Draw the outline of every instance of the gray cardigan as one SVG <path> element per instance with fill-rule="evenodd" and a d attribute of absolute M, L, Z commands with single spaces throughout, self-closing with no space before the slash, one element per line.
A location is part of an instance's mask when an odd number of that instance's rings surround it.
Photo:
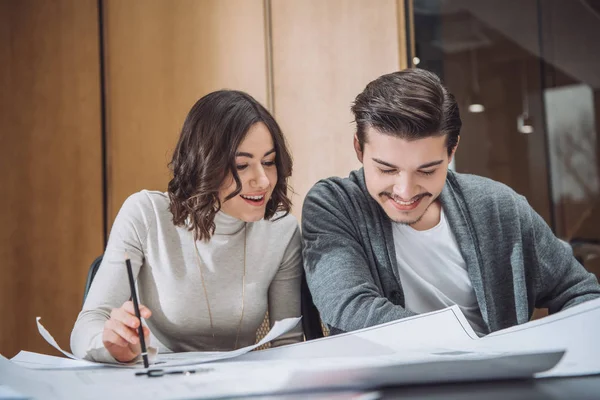
<path fill-rule="evenodd" d="M 524 198 L 505 185 L 486 178 L 449 171 L 445 186 L 440 196 L 440 200 L 465 262 L 485 324 L 491 332 L 529 321 L 535 307 L 548 308 L 551 313 L 600 296 L 600 286 L 595 276 L 584 269 L 573 256 L 570 247 L 556 237 L 546 223 L 530 206 Z M 404 297 L 397 266 L 391 222 L 383 210 L 366 190 L 363 169 L 351 173 L 348 178 L 331 178 L 320 181 L 310 190 L 304 202 L 302 215 L 303 255 L 308 284 L 315 304 L 320 311 L 322 320 L 329 325 L 332 333 L 355 330 L 415 315 L 404 308 Z"/>

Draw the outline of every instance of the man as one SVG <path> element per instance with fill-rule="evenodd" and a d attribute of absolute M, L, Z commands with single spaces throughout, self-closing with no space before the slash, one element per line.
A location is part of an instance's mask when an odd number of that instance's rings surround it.
<path fill-rule="evenodd" d="M 529 321 L 535 307 L 546 308 L 552 313 L 600 296 L 599 282 L 576 261 L 569 246 L 555 237 L 545 222 L 529 205 L 525 199 L 503 184 L 485 178 L 447 171 L 458 145 L 461 121 L 456 101 L 434 74 L 421 69 L 410 69 L 382 76 L 369 84 L 357 97 L 352 108 L 356 122 L 355 151 L 363 167 L 346 178 L 331 178 L 320 181 L 308 193 L 303 207 L 302 230 L 305 248 L 303 252 L 308 285 L 323 321 L 330 326 L 331 333 L 355 330 L 455 305 L 459 306 L 476 332 L 481 335 Z"/>

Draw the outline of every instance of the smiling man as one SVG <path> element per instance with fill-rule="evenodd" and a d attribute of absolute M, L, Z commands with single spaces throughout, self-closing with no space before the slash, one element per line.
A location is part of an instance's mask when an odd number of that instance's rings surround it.
<path fill-rule="evenodd" d="M 535 307 L 548 308 L 551 313 L 600 296 L 600 286 L 595 276 L 587 272 L 575 259 L 569 246 L 555 237 L 545 222 L 529 205 L 526 199 L 504 185 L 486 178 L 450 172 L 448 167 L 458 147 L 461 121 L 456 101 L 434 74 L 420 69 L 409 69 L 382 76 L 369 84 L 357 97 L 352 108 L 356 122 L 355 151 L 363 167 L 346 178 L 330 178 L 318 182 L 307 195 L 303 208 L 302 220 L 305 270 L 313 299 L 331 333 L 354 330 L 444 308 L 455 304 L 459 306 L 476 332 L 481 335 L 529 321 Z"/>

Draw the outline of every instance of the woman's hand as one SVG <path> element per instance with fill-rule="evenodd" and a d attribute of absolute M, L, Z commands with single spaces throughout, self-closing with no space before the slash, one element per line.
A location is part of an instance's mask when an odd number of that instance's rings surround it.
<path fill-rule="evenodd" d="M 138 332 L 138 328 L 141 322 L 136 316 L 132 301 L 126 301 L 120 308 L 116 308 L 111 311 L 110 318 L 105 323 L 102 337 L 104 346 L 117 361 L 125 363 L 134 360 L 141 352 L 141 347 Z M 146 319 L 151 316 L 151 311 L 146 307 L 140 304 L 139 307 L 141 317 Z M 143 326 L 145 342 L 148 343 L 150 331 L 147 327 Z"/>

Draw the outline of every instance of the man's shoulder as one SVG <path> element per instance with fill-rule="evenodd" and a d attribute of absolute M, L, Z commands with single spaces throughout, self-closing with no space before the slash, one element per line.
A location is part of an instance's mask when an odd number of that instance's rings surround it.
<path fill-rule="evenodd" d="M 475 201 L 478 202 L 519 202 L 523 197 L 510 187 L 508 185 L 492 179 L 476 175 L 450 172 L 449 179 L 460 191 L 464 199 L 469 202 Z"/>
<path fill-rule="evenodd" d="M 333 176 L 328 178 L 322 179 L 315 184 L 309 191 L 306 198 L 307 201 L 314 201 L 314 200 L 339 202 L 341 200 L 365 197 L 364 181 L 364 177 L 361 170 L 351 172 L 348 177 L 341 177 Z"/>

